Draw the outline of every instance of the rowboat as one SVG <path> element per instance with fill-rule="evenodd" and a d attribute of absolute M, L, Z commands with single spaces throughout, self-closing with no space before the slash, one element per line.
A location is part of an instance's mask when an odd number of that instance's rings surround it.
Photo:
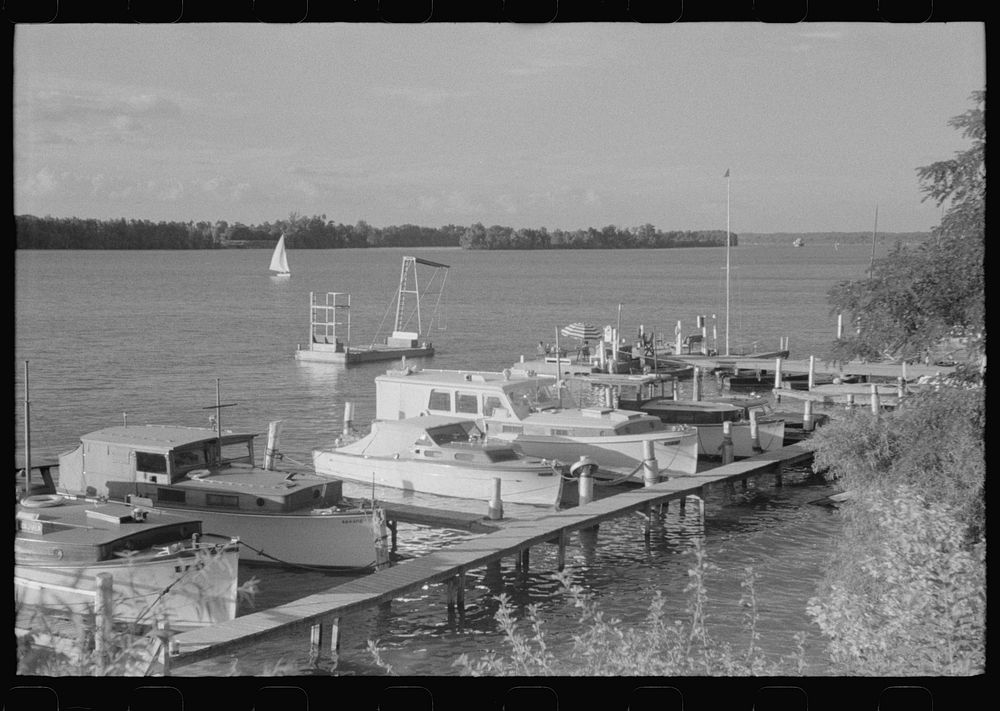
<path fill-rule="evenodd" d="M 313 450 L 313 463 L 317 473 L 358 482 L 417 492 L 470 499 L 489 500 L 494 491 L 494 480 L 499 478 L 503 500 L 508 502 L 557 507 L 562 495 L 562 473 L 552 462 L 518 453 L 509 442 L 487 437 L 473 420 L 430 415 L 397 420 L 375 421 L 367 435 L 353 442 Z"/>

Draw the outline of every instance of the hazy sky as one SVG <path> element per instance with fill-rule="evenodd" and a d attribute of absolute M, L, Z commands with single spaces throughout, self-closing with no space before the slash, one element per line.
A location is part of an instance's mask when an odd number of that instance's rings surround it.
<path fill-rule="evenodd" d="M 940 221 L 940 208 L 921 200 L 915 169 L 963 150 L 969 144 L 946 122 L 971 107 L 969 93 L 985 87 L 984 24 L 790 24 L 726 23 L 643 25 L 637 24 L 430 24 L 421 25 L 337 24 L 17 25 L 15 36 L 14 73 L 15 214 L 258 224 L 297 213 L 349 224 L 488 225 L 559 228 L 653 225 L 665 230 L 726 229 L 726 169 L 731 169 L 731 224 L 733 232 L 868 231 L 878 203 L 880 232 L 923 231 Z"/>

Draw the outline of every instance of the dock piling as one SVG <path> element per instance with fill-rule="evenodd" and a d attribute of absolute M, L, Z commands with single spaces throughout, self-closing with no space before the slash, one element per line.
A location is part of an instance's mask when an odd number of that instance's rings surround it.
<path fill-rule="evenodd" d="M 586 456 L 581 456 L 579 461 L 571 467 L 571 473 L 578 473 L 578 505 L 582 506 L 593 502 L 593 475 L 598 465 Z"/>
<path fill-rule="evenodd" d="M 809 432 L 813 431 L 814 425 L 814 421 L 812 409 L 812 401 L 808 399 L 804 401 L 803 412 L 803 423 L 802 427 L 805 432 Z"/>
<path fill-rule="evenodd" d="M 697 366 L 693 367 L 692 390 L 692 400 L 697 401 L 701 401 L 701 368 Z"/>
<path fill-rule="evenodd" d="M 880 411 L 880 404 L 877 384 L 873 383 L 870 386 L 870 405 L 872 414 L 878 415 Z"/>
<path fill-rule="evenodd" d="M 854 399 L 854 393 L 848 393 L 846 397 L 846 407 L 849 411 L 853 409 L 855 404 Z"/>
<path fill-rule="evenodd" d="M 354 414 L 354 402 L 345 402 L 344 409 L 343 436 L 349 436 L 351 431 L 351 426 Z"/>
<path fill-rule="evenodd" d="M 723 432 L 721 451 L 723 464 L 728 464 L 733 462 L 734 458 L 734 448 L 731 430 L 732 425 L 730 421 L 725 421 L 722 428 Z"/>
<path fill-rule="evenodd" d="M 750 423 L 750 433 L 752 450 L 756 455 L 763 451 L 760 445 L 759 432 L 759 427 L 757 421 L 757 411 L 751 409 L 749 413 Z"/>
<path fill-rule="evenodd" d="M 103 665 L 107 660 L 111 640 L 113 616 L 113 579 L 111 573 L 98 573 L 96 577 L 95 604 L 95 631 L 94 635 L 95 653 Z M 162 642 L 165 647 L 169 642 L 165 637 Z"/>
<path fill-rule="evenodd" d="M 675 376 L 671 378 L 672 384 L 672 397 L 674 401 L 679 400 L 679 379 Z"/>
<path fill-rule="evenodd" d="M 644 486 L 652 486 L 659 482 L 659 478 L 658 464 L 654 452 L 654 442 L 646 439 L 643 443 L 643 478 Z"/>
<path fill-rule="evenodd" d="M 501 478 L 495 477 L 493 480 L 493 494 L 488 503 L 488 518 L 491 520 L 499 520 L 503 518 L 503 508 L 501 494 Z"/>
<path fill-rule="evenodd" d="M 808 381 L 807 389 L 810 391 L 814 390 L 815 386 L 815 356 L 810 354 L 809 358 Z"/>
<path fill-rule="evenodd" d="M 775 368 L 774 389 L 777 390 L 782 387 L 782 357 L 776 358 Z"/>

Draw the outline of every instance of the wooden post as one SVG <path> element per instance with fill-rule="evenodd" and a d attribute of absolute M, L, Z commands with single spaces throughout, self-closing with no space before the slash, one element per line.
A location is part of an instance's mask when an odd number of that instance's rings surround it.
<path fill-rule="evenodd" d="M 557 569 L 560 571 L 564 570 L 565 566 L 567 539 L 567 534 L 566 529 L 562 529 L 559 534 L 558 540 Z"/>
<path fill-rule="evenodd" d="M 488 518 L 491 520 L 499 520 L 503 518 L 503 508 L 501 494 L 501 479 L 498 477 L 493 477 L 493 485 L 494 485 L 492 498 L 488 501 Z"/>
<path fill-rule="evenodd" d="M 281 429 L 282 421 L 273 421 L 269 423 L 267 443 L 266 445 L 263 468 L 267 470 L 274 470 L 274 465 L 278 450 L 278 443 Z"/>
<path fill-rule="evenodd" d="M 837 339 L 840 340 L 843 335 L 843 315 L 838 313 L 837 322 Z"/>
<path fill-rule="evenodd" d="M 310 648 L 309 655 L 310 665 L 315 666 L 322 653 L 323 637 L 323 622 L 318 622 L 310 626 Z"/>
<path fill-rule="evenodd" d="M 335 666 L 339 657 L 341 637 L 340 636 L 340 617 L 336 617 L 331 621 L 330 632 L 330 651 L 333 662 Z"/>
<path fill-rule="evenodd" d="M 161 666 L 161 676 L 165 677 L 170 676 L 171 666 L 171 635 L 169 621 L 158 622 L 157 627 L 160 631 L 160 635 L 161 643 L 159 653 L 159 659 Z"/>
<path fill-rule="evenodd" d="M 782 388 L 782 357 L 776 358 L 775 371 L 774 387 L 776 390 Z"/>
<path fill-rule="evenodd" d="M 854 393 L 848 393 L 846 397 L 846 408 L 849 410 L 853 410 L 855 402 L 854 401 Z"/>
<path fill-rule="evenodd" d="M 803 418 L 803 431 L 807 432 L 811 432 L 814 427 L 813 409 L 811 400 L 808 399 L 804 401 Z"/>
<path fill-rule="evenodd" d="M 697 401 L 701 401 L 701 368 L 696 366 L 693 368 L 692 389 L 692 400 Z"/>
<path fill-rule="evenodd" d="M 754 453 L 761 453 L 762 449 L 760 445 L 759 428 L 757 421 L 757 410 L 751 409 L 749 413 L 750 421 L 750 436 L 752 449 Z"/>
<path fill-rule="evenodd" d="M 654 442 L 650 440 L 643 440 L 643 478 L 644 486 L 648 487 L 656 484 L 659 480 L 658 464 L 654 452 Z"/>
<path fill-rule="evenodd" d="M 683 341 L 682 330 L 682 324 L 681 320 L 678 320 L 675 329 L 676 342 L 675 345 L 675 354 L 679 356 L 682 352 L 682 345 Z"/>
<path fill-rule="evenodd" d="M 784 462 L 778 461 L 775 467 L 775 487 L 783 487 L 783 478 Z"/>
<path fill-rule="evenodd" d="M 576 485 L 579 487 L 579 505 L 584 506 L 594 500 L 594 480 L 593 476 L 594 470 L 593 466 L 580 467 L 580 478 Z"/>
<path fill-rule="evenodd" d="M 877 384 L 873 383 L 870 386 L 870 390 L 871 410 L 874 415 L 878 415 L 880 411 L 880 405 Z"/>
<path fill-rule="evenodd" d="M 111 573 L 100 573 L 96 576 L 95 619 L 95 631 L 94 635 L 95 653 L 100 662 L 102 669 L 108 661 L 107 657 L 111 641 L 113 617 L 113 579 Z M 162 644 L 167 645 L 165 637 Z"/>
<path fill-rule="evenodd" d="M 728 464 L 732 462 L 734 458 L 734 449 L 731 431 L 732 423 L 728 421 L 723 422 L 722 452 L 722 464 Z"/>
<path fill-rule="evenodd" d="M 675 401 L 679 400 L 679 380 L 675 375 L 672 379 L 672 397 Z"/>
<path fill-rule="evenodd" d="M 813 390 L 815 386 L 815 355 L 810 355 L 809 359 L 808 380 L 808 384 L 807 386 L 809 391 Z"/>
<path fill-rule="evenodd" d="M 396 519 L 386 520 L 386 524 L 390 531 L 391 537 L 391 552 L 397 552 L 397 523 Z"/>
<path fill-rule="evenodd" d="M 354 412 L 354 402 L 345 402 L 344 407 L 344 416 L 343 429 L 342 433 L 345 437 L 350 435 Z"/>

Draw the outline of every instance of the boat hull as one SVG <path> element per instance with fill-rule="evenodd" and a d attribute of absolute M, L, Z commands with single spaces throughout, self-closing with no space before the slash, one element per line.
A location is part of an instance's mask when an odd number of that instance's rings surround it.
<path fill-rule="evenodd" d="M 505 502 L 545 506 L 557 506 L 561 498 L 563 481 L 560 474 L 551 470 L 545 471 L 535 467 L 523 467 L 507 469 L 465 466 L 388 457 L 365 456 L 326 449 L 313 451 L 314 470 L 319 474 L 366 484 L 451 497 L 488 501 L 492 498 L 495 488 L 494 480 L 499 478 L 501 483 L 501 499 Z"/>
<path fill-rule="evenodd" d="M 757 424 L 759 449 L 755 449 L 751 437 L 751 426 L 749 422 L 730 422 L 732 443 L 734 457 L 748 457 L 778 449 L 784 446 L 784 437 L 785 423 L 783 419 L 758 419 Z M 699 456 L 705 458 L 721 457 L 723 440 L 723 424 L 696 425 Z"/>
<path fill-rule="evenodd" d="M 397 348 L 387 347 L 376 347 L 368 349 L 325 350 L 314 348 L 300 349 L 295 352 L 295 358 L 300 361 L 351 364 L 369 362 L 398 360 L 404 357 L 417 357 L 434 356 L 434 347 Z"/>
<path fill-rule="evenodd" d="M 80 615 L 93 611 L 99 575 L 106 572 L 112 577 L 113 619 L 118 622 L 150 625 L 159 620 L 168 621 L 171 629 L 183 630 L 230 621 L 236 616 L 238 549 L 234 543 L 222 544 L 201 544 L 176 552 L 151 553 L 87 564 L 70 564 L 16 561 L 14 569 L 15 604 L 33 608 L 67 609 Z"/>
<path fill-rule="evenodd" d="M 255 564 L 287 564 L 336 569 L 365 569 L 374 567 L 380 560 L 377 555 L 377 544 L 385 538 L 384 519 L 369 512 L 346 512 L 329 509 L 317 509 L 320 513 L 282 514 L 267 514 L 229 513 L 191 508 L 177 509 L 160 506 L 156 509 L 165 516 L 177 515 L 186 518 L 201 518 L 204 536 L 238 537 L 240 541 L 240 561 Z"/>
<path fill-rule="evenodd" d="M 661 476 L 694 474 L 697 470 L 698 454 L 698 437 L 692 429 L 682 432 L 656 431 L 637 435 L 607 436 L 564 436 L 523 433 L 517 434 L 490 434 L 509 441 L 524 455 L 558 460 L 568 466 L 584 456 L 596 462 L 601 470 L 620 474 L 640 469 L 630 479 L 643 482 L 641 467 L 645 457 L 645 441 L 653 442 L 653 453 Z"/>

